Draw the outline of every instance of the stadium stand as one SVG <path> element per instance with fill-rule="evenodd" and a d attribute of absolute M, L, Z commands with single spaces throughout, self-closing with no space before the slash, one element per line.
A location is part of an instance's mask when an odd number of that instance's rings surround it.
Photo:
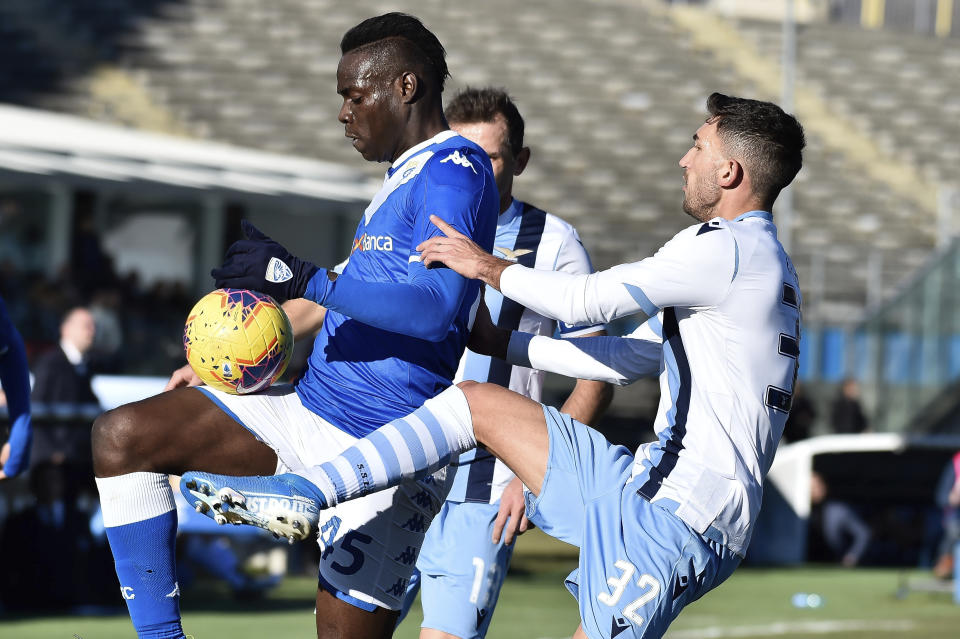
<path fill-rule="evenodd" d="M 689 145 L 689 132 L 703 117 L 703 98 L 713 90 L 777 100 L 780 27 L 773 23 L 715 18 L 702 7 L 649 0 L 599 0 L 576 3 L 491 1 L 471 4 L 424 0 L 399 5 L 371 0 L 343 3 L 330 0 L 156 0 L 122 1 L 8 0 L 0 8 L 7 73 L 0 85 L 0 100 L 86 116 L 124 125 L 343 163 L 376 178 L 384 167 L 360 163 L 335 120 L 340 99 L 331 91 L 342 31 L 369 15 L 399 8 L 420 15 L 447 45 L 453 77 L 447 91 L 467 85 L 502 84 L 513 93 L 528 119 L 527 137 L 537 157 L 518 186 L 518 195 L 575 222 L 598 267 L 644 257 L 689 222 L 679 211 L 681 172 L 675 163 Z M 960 180 L 957 80 L 960 51 L 957 39 L 865 30 L 851 24 L 801 24 L 798 36 L 798 114 L 808 127 L 807 164 L 795 183 L 791 252 L 805 288 L 805 322 L 842 326 L 858 320 L 868 305 L 891 296 L 905 279 L 928 260 L 939 242 L 936 185 Z"/>

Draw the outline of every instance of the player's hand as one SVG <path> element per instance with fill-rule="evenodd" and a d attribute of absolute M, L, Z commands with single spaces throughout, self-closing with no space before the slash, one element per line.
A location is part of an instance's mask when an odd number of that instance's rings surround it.
<path fill-rule="evenodd" d="M 219 288 L 234 288 L 255 290 L 279 299 L 291 299 L 303 297 L 309 281 L 319 270 L 317 266 L 294 256 L 281 245 L 264 234 L 248 221 L 244 219 L 241 223 L 244 238 L 231 245 L 227 251 L 223 264 L 210 272 Z"/>
<path fill-rule="evenodd" d="M 163 391 L 173 390 L 174 388 L 197 386 L 203 384 L 202 380 L 193 370 L 191 366 L 188 364 L 173 372 Z"/>
<path fill-rule="evenodd" d="M 501 497 L 498 513 L 495 519 L 492 537 L 493 544 L 499 543 L 502 534 L 506 545 L 512 544 L 515 538 L 532 527 L 525 514 L 525 504 L 523 496 L 523 484 L 516 476 L 505 489 Z"/>
<path fill-rule="evenodd" d="M 505 359 L 510 336 L 510 331 L 498 327 L 493 323 L 488 309 L 485 303 L 485 299 L 482 296 L 475 316 L 468 343 L 468 348 L 474 352 L 480 354 Z"/>
<path fill-rule="evenodd" d="M 428 267 L 432 265 L 444 265 L 468 279 L 480 279 L 499 290 L 499 274 L 512 263 L 496 257 L 487 252 L 469 238 L 435 215 L 431 215 L 429 220 L 444 233 L 445 237 L 437 236 L 430 238 L 416 247 L 421 254 L 421 262 Z"/>

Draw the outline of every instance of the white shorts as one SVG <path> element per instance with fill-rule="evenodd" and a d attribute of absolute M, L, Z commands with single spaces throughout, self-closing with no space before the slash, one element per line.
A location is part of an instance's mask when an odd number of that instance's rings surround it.
<path fill-rule="evenodd" d="M 318 541 L 322 551 L 319 573 L 319 585 L 341 600 L 368 611 L 379 607 L 395 610 L 400 608 L 427 529 L 446 498 L 449 487 L 445 468 L 421 480 L 405 482 L 398 486 L 321 511 Z M 205 386 L 198 388 L 233 418 L 276 452 L 278 459 L 276 473 L 298 472 L 304 468 L 318 465 L 335 457 L 358 440 L 303 406 L 292 385 L 280 385 L 252 395 L 231 395 Z"/>

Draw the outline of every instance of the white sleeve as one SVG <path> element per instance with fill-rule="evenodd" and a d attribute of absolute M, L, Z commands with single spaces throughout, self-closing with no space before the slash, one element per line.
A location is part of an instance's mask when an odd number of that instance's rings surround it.
<path fill-rule="evenodd" d="M 512 333 L 508 347 L 507 358 L 508 363 L 547 371 L 575 378 L 603 381 L 619 385 L 626 385 L 640 378 L 659 375 L 662 367 L 662 337 L 659 320 L 652 318 L 626 337 L 603 336 L 559 340 L 548 337 L 516 332 Z"/>
<path fill-rule="evenodd" d="M 510 265 L 501 275 L 500 288 L 504 295 L 545 316 L 555 318 L 568 324 L 606 323 L 620 317 L 642 312 L 652 317 L 659 309 L 673 306 L 698 307 L 715 305 L 725 297 L 736 272 L 738 256 L 735 239 L 723 219 L 686 228 L 668 242 L 653 256 L 636 263 L 621 265 L 590 275 L 570 275 L 565 273 L 538 271 L 519 265 Z"/>
<path fill-rule="evenodd" d="M 593 273 L 594 269 L 588 254 L 578 235 L 573 227 L 568 227 L 567 232 L 564 236 L 557 254 L 556 261 L 552 270 L 576 275 Z M 585 325 L 571 325 L 558 320 L 557 327 L 560 337 L 567 339 L 601 331 L 606 329 L 605 323 L 589 323 Z"/>

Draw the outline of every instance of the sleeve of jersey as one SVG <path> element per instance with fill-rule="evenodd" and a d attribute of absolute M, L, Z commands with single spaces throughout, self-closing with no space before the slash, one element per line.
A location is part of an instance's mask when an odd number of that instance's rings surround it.
<path fill-rule="evenodd" d="M 7 316 L 4 308 L 0 302 L 0 380 L 6 397 L 8 414 L 12 425 L 9 438 L 10 454 L 3 468 L 4 473 L 10 477 L 14 476 L 25 470 L 28 464 L 32 434 L 30 412 L 30 393 L 29 372 L 23 342 Z"/>
<path fill-rule="evenodd" d="M 536 271 L 520 265 L 510 265 L 501 275 L 500 288 L 504 295 L 541 314 L 574 325 L 606 323 L 615 319 L 641 312 L 651 317 L 660 309 L 673 306 L 690 307 L 705 307 L 717 304 L 724 298 L 736 273 L 737 263 L 737 248 L 732 233 L 722 226 L 710 232 L 698 233 L 699 225 L 683 230 L 668 242 L 653 256 L 636 263 L 621 265 L 590 275 L 573 275 L 558 272 Z"/>
<path fill-rule="evenodd" d="M 656 376 L 661 372 L 662 360 L 662 337 L 659 323 L 656 318 L 652 318 L 625 337 L 601 336 L 576 338 L 561 340 L 517 332 L 512 333 L 508 348 L 507 361 L 512 364 L 529 367 L 576 378 L 603 381 L 618 385 L 627 385 L 640 378 Z"/>
<path fill-rule="evenodd" d="M 342 276 L 329 285 L 322 302 L 324 306 L 372 326 L 430 341 L 440 341 L 446 337 L 463 301 L 469 281 L 447 268 L 425 269 L 412 250 L 425 239 L 441 233 L 429 220 L 430 214 L 436 214 L 489 250 L 492 246 L 496 215 L 479 209 L 496 203 L 483 201 L 485 174 L 480 165 L 474 167 L 470 164 L 480 162 L 477 158 L 463 155 L 458 163 L 451 160 L 446 166 L 434 158 L 425 166 L 421 193 L 413 195 L 416 212 L 407 281 L 403 283 L 373 282 Z M 490 220 L 480 220 L 485 215 Z"/>
<path fill-rule="evenodd" d="M 557 257 L 557 261 L 553 270 L 576 275 L 593 273 L 594 269 L 588 254 L 575 230 L 571 228 L 561 244 Z M 558 325 L 560 337 L 566 339 L 582 336 L 600 331 L 606 328 L 603 323 L 590 324 L 585 326 L 576 326 L 567 324 L 561 321 Z"/>

